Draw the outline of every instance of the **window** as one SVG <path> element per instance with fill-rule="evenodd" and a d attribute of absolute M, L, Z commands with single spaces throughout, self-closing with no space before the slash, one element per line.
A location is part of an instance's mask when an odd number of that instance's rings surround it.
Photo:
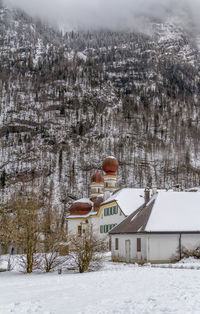
<path fill-rule="evenodd" d="M 82 234 L 82 226 L 79 225 L 78 228 L 78 236 L 81 236 Z"/>
<path fill-rule="evenodd" d="M 108 225 L 101 225 L 100 228 L 100 233 L 107 233 L 108 232 L 118 224 L 110 224 Z"/>
<path fill-rule="evenodd" d="M 115 250 L 118 250 L 119 248 L 119 242 L 118 238 L 115 238 Z"/>
<path fill-rule="evenodd" d="M 118 207 L 117 206 L 113 206 L 113 207 L 104 208 L 104 216 L 106 216 L 113 215 L 118 213 Z"/>
<path fill-rule="evenodd" d="M 137 252 L 141 252 L 141 238 L 137 238 Z"/>

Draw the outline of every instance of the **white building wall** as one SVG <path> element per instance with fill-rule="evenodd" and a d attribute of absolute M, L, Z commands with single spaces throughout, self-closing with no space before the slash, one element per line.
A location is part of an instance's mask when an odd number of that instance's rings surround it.
<path fill-rule="evenodd" d="M 183 250 L 185 248 L 190 251 L 194 250 L 198 247 L 200 247 L 200 234 L 182 234 L 181 237 L 181 244 Z"/>
<path fill-rule="evenodd" d="M 180 258 L 181 252 L 180 253 L 180 248 L 181 246 L 181 251 L 183 251 L 185 247 L 187 250 L 191 251 L 200 246 L 200 234 L 166 234 L 164 235 L 152 235 L 148 236 L 147 243 L 148 241 L 148 260 L 152 262 L 169 262 L 174 261 Z"/>
<path fill-rule="evenodd" d="M 161 235 L 163 234 L 160 234 L 156 235 L 146 235 L 147 245 L 147 260 L 151 262 L 169 262 L 173 261 L 177 258 L 179 257 L 179 235 L 177 234 L 169 234 Z"/>
<path fill-rule="evenodd" d="M 100 226 L 115 224 L 119 224 L 120 223 L 126 218 L 124 214 L 118 208 L 118 213 L 116 214 L 111 215 L 107 216 L 104 215 L 104 208 L 100 216 L 101 217 L 98 217 L 96 225 L 98 225 L 98 233 L 101 238 L 105 238 L 105 236 L 108 236 L 108 232 L 106 233 L 100 233 Z"/>
<path fill-rule="evenodd" d="M 111 238 L 111 244 L 112 258 L 114 261 L 133 262 L 141 262 L 141 263 L 145 262 L 147 258 L 146 253 L 146 237 L 145 235 L 127 234 L 121 234 L 119 235 L 112 235 Z M 137 252 L 137 238 L 141 238 L 141 252 Z M 128 253 L 128 256 L 127 254 L 126 241 L 130 240 L 130 258 Z M 116 238 L 118 238 L 118 250 L 116 250 L 115 245 Z"/>
<path fill-rule="evenodd" d="M 78 225 L 80 225 L 80 224 L 85 222 L 85 220 L 83 219 L 72 219 L 68 220 L 68 233 L 69 235 L 76 234 L 77 232 Z"/>
<path fill-rule="evenodd" d="M 180 244 L 181 246 L 181 251 L 185 248 L 191 251 L 200 246 L 200 234 L 181 234 L 181 240 L 180 238 L 180 234 L 153 234 L 149 235 L 131 234 L 120 234 L 111 236 L 112 250 L 112 256 L 113 260 L 117 261 L 132 262 L 143 262 L 145 261 L 153 263 L 162 263 L 171 262 L 175 261 L 180 258 Z M 127 239 L 130 241 L 130 246 L 131 250 L 130 255 L 130 260 L 127 260 L 125 243 Z M 137 238 L 141 238 L 141 252 L 137 252 Z M 119 248 L 117 251 L 115 248 L 115 239 L 118 238 L 119 244 Z"/>
<path fill-rule="evenodd" d="M 88 224 L 92 224 L 95 234 L 98 236 L 102 239 L 107 238 L 108 240 L 108 232 L 104 233 L 101 233 L 100 230 L 100 226 L 115 224 L 119 224 L 120 223 L 126 218 L 119 208 L 118 209 L 118 213 L 116 214 L 105 216 L 104 213 L 104 207 L 100 215 L 101 216 L 96 216 L 91 218 L 85 219 L 82 218 L 78 219 L 69 219 L 68 222 L 68 233 L 71 234 L 76 234 L 78 229 L 78 225 L 81 225 L 86 228 L 87 227 L 86 220 L 88 221 Z M 114 206 L 115 204 L 111 205 L 109 206 Z"/>

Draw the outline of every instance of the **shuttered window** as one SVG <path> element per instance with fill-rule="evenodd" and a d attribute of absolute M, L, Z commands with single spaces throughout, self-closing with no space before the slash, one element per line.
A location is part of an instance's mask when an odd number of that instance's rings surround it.
<path fill-rule="evenodd" d="M 141 252 L 141 238 L 137 238 L 137 252 Z"/>
<path fill-rule="evenodd" d="M 117 206 L 113 206 L 113 207 L 104 208 L 104 216 L 115 215 L 113 214 L 118 214 L 118 207 Z"/>
<path fill-rule="evenodd" d="M 110 224 L 108 225 L 101 225 L 100 228 L 100 233 L 107 233 L 108 232 L 118 224 Z"/>
<path fill-rule="evenodd" d="M 117 238 L 115 238 L 115 250 L 118 250 L 119 248 L 119 239 Z"/>

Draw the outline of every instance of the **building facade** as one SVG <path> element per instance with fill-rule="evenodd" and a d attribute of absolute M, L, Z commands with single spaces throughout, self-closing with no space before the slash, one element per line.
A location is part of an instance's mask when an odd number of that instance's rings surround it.
<path fill-rule="evenodd" d="M 200 247 L 200 212 L 199 207 L 200 197 L 200 193 L 178 192 L 161 192 L 151 198 L 149 202 L 144 204 L 134 212 L 121 223 L 110 231 L 111 240 L 112 256 L 113 261 L 133 262 L 142 263 L 146 262 L 157 263 L 173 262 L 179 260 L 184 256 L 184 252 L 191 252 Z"/>

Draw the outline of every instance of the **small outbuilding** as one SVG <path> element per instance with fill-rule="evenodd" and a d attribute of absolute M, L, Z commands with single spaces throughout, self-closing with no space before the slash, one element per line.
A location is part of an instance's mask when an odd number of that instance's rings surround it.
<path fill-rule="evenodd" d="M 150 200 L 141 206 L 118 225 L 109 232 L 111 239 L 112 257 L 113 261 L 132 262 L 142 263 L 147 262 L 157 263 L 172 262 L 182 258 L 184 251 L 193 251 L 200 246 L 200 193 L 180 192 L 159 192 L 153 196 Z"/>

